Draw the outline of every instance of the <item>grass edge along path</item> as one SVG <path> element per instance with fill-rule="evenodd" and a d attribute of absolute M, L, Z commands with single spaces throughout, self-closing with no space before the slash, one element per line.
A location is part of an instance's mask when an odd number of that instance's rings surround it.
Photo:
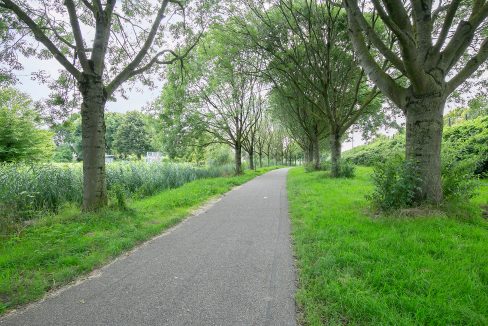
<path fill-rule="evenodd" d="M 57 214 L 41 218 L 33 225 L 27 228 L 18 236 L 11 236 L 0 244 L 0 316 L 10 310 L 43 297 L 49 291 L 59 288 L 104 265 L 121 254 L 150 239 L 185 219 L 191 212 L 210 200 L 229 191 L 234 187 L 242 184 L 258 176 L 275 168 L 261 168 L 256 171 L 246 171 L 243 175 L 231 177 L 223 177 L 195 180 L 177 188 L 163 191 L 153 196 L 129 202 L 127 210 L 117 210 L 112 207 L 97 213 L 83 214 L 76 207 L 68 207 Z"/>
<path fill-rule="evenodd" d="M 292 235 L 298 270 L 298 290 L 296 298 L 300 313 L 300 323 L 307 325 L 420 325 L 424 324 L 447 325 L 488 325 L 488 222 L 480 217 L 470 219 L 436 216 L 409 218 L 384 217 L 374 218 L 368 216 L 366 194 L 371 192 L 370 168 L 358 167 L 355 179 L 329 179 L 324 172 L 305 173 L 300 167 L 289 170 L 287 186 L 292 224 Z M 488 182 L 483 180 L 479 196 L 473 199 L 473 205 L 488 204 Z"/>

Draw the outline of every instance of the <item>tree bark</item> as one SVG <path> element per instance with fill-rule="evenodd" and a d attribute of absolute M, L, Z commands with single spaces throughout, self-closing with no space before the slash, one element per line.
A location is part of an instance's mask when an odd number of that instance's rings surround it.
<path fill-rule="evenodd" d="M 443 123 L 443 111 L 445 103 L 445 97 L 435 94 L 419 98 L 412 97 L 407 101 L 406 108 L 406 158 L 415 164 L 421 183 L 417 198 L 419 202 L 425 201 L 437 204 L 441 202 L 443 198 L 441 176 L 441 150 Z"/>
<path fill-rule="evenodd" d="M 259 165 L 261 169 L 263 167 L 262 162 L 262 154 L 260 151 L 259 156 Z"/>
<path fill-rule="evenodd" d="M 85 75 L 84 82 L 79 85 L 83 100 L 81 109 L 82 123 L 83 168 L 83 211 L 93 211 L 105 206 L 108 204 L 105 165 L 105 128 L 104 112 L 106 100 L 106 94 L 101 79 L 94 76 L 89 76 Z"/>
<path fill-rule="evenodd" d="M 320 169 L 320 151 L 319 138 L 317 137 L 316 136 L 313 140 L 313 144 L 312 148 L 313 154 L 313 161 L 315 171 Z"/>
<path fill-rule="evenodd" d="M 333 132 L 329 137 L 330 146 L 331 154 L 331 176 L 335 178 L 340 177 L 340 170 L 341 148 L 341 144 L 340 137 L 337 132 Z"/>
<path fill-rule="evenodd" d="M 238 175 L 242 174 L 242 147 L 240 143 L 236 143 L 238 144 L 235 144 L 235 167 L 236 175 Z"/>
<path fill-rule="evenodd" d="M 254 152 L 252 149 L 249 153 L 250 167 L 251 170 L 254 170 L 255 169 L 254 160 Z"/>

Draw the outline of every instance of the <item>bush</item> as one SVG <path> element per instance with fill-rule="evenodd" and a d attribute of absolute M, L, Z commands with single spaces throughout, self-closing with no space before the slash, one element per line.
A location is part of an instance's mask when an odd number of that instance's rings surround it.
<path fill-rule="evenodd" d="M 454 126 L 445 128 L 443 136 L 443 140 L 442 159 L 452 163 L 465 161 L 472 165 L 474 173 L 482 177 L 488 173 L 488 117 L 483 117 L 467 121 Z"/>
<path fill-rule="evenodd" d="M 372 176 L 373 183 L 375 187 L 374 192 L 368 198 L 373 204 L 375 208 L 387 212 L 393 210 L 412 207 L 416 204 L 415 199 L 415 195 L 419 188 L 421 182 L 413 162 L 404 160 L 402 157 L 397 157 L 377 165 Z M 455 201 L 467 201 L 476 195 L 477 183 L 477 179 L 474 173 L 475 166 L 472 161 L 467 160 L 459 161 L 454 158 L 447 158 L 443 161 L 442 172 L 442 183 L 444 198 L 444 204 Z"/>
<path fill-rule="evenodd" d="M 443 161 L 442 172 L 442 180 L 443 194 L 446 201 L 455 200 L 467 201 L 475 196 L 478 183 L 477 177 L 475 173 L 476 166 L 474 158 L 464 160 L 460 161 L 452 157 L 445 157 Z"/>
<path fill-rule="evenodd" d="M 488 172 L 488 117 L 485 116 L 460 123 L 453 126 L 444 128 L 442 150 L 442 160 L 455 161 L 466 161 L 473 165 L 474 169 L 474 173 L 482 177 L 486 176 Z M 400 156 L 404 157 L 405 145 L 405 133 L 399 133 L 390 139 L 385 136 L 378 137 L 375 141 L 369 144 L 356 147 L 343 153 L 343 159 L 357 165 L 373 166 L 380 162 L 384 162 L 395 157 Z"/>
<path fill-rule="evenodd" d="M 403 160 L 400 156 L 382 163 L 378 164 L 374 169 L 372 180 L 375 187 L 373 193 L 367 197 L 372 203 L 375 208 L 386 212 L 402 208 L 412 207 L 415 203 L 415 195 L 419 188 L 421 181 L 416 170 L 415 166 L 412 162 Z"/>
<path fill-rule="evenodd" d="M 316 170 L 314 162 L 308 162 L 304 163 L 304 168 L 306 172 L 311 172 L 316 171 Z"/>
<path fill-rule="evenodd" d="M 343 160 L 341 160 L 340 165 L 339 177 L 348 178 L 354 178 L 355 176 L 355 166 L 351 163 L 347 161 Z"/>
<path fill-rule="evenodd" d="M 405 133 L 400 133 L 391 138 L 384 136 L 380 136 L 374 141 L 369 144 L 358 146 L 342 153 L 342 159 L 355 165 L 374 166 L 379 163 L 383 163 L 394 157 L 400 156 L 404 156 L 405 142 Z"/>

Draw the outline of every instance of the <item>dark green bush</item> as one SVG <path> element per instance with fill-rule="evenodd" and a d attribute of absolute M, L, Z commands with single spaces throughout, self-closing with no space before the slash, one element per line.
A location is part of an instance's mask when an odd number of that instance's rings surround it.
<path fill-rule="evenodd" d="M 413 207 L 416 203 L 415 198 L 421 181 L 416 170 L 415 164 L 411 161 L 406 161 L 402 157 L 398 156 L 376 165 L 372 176 L 372 180 L 375 187 L 373 193 L 367 197 L 376 209 L 386 212 L 399 209 Z M 478 180 L 474 173 L 474 165 L 472 161 L 467 160 L 459 161 L 454 158 L 446 158 L 443 163 L 442 170 L 442 183 L 444 198 L 444 204 L 448 204 L 454 202 L 467 201 L 476 195 L 477 184 Z"/>
<path fill-rule="evenodd" d="M 478 184 L 478 178 L 475 172 L 476 166 L 476 162 L 475 158 L 470 158 L 463 160 L 456 160 L 458 159 L 446 155 L 443 159 L 442 174 L 442 179 L 443 193 L 445 200 L 449 201 L 456 200 L 463 200 L 467 201 L 476 195 L 476 191 Z"/>
<path fill-rule="evenodd" d="M 380 162 L 384 162 L 388 159 L 398 156 L 403 156 L 405 145 L 405 134 L 400 133 L 391 138 L 384 136 L 380 136 L 372 143 L 365 145 L 358 146 L 350 150 L 344 152 L 342 155 L 343 160 L 350 162 L 356 165 L 373 166 Z"/>
<path fill-rule="evenodd" d="M 398 209 L 412 207 L 415 203 L 415 193 L 419 190 L 420 182 L 415 166 L 412 162 L 406 161 L 401 157 L 398 156 L 394 158 L 378 164 L 374 169 L 372 176 L 372 180 L 375 187 L 373 193 L 367 197 L 372 203 L 375 208 L 386 212 Z"/>
<path fill-rule="evenodd" d="M 308 162 L 304 164 L 304 168 L 306 172 L 311 172 L 316 171 L 315 166 L 316 165 L 312 162 Z"/>
<path fill-rule="evenodd" d="M 354 178 L 355 176 L 355 166 L 351 163 L 347 161 L 343 160 L 341 160 L 340 165 L 339 177 L 346 178 Z"/>

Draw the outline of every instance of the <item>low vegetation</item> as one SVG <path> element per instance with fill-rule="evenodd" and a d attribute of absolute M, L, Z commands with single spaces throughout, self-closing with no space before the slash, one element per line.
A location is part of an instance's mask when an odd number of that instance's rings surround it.
<path fill-rule="evenodd" d="M 371 168 L 358 167 L 354 179 L 329 179 L 326 172 L 307 172 L 300 168 L 291 169 L 288 181 L 288 192 L 293 230 L 293 236 L 299 271 L 299 287 L 297 298 L 302 320 L 307 325 L 339 324 L 404 325 L 435 323 L 441 325 L 467 324 L 472 325 L 488 324 L 488 221 L 483 219 L 480 207 L 488 205 L 488 183 L 485 179 L 480 183 L 478 195 L 460 210 L 454 209 L 448 214 L 433 210 L 427 218 L 424 211 L 419 210 L 415 216 L 376 216 L 371 213 L 370 204 L 364 196 L 372 192 Z"/>
<path fill-rule="evenodd" d="M 129 201 L 126 209 L 118 209 L 110 207 L 98 213 L 82 214 L 74 207 L 66 207 L 58 214 L 46 216 L 37 220 L 33 225 L 23 229 L 20 233 L 7 237 L 0 242 L 0 314 L 19 305 L 39 298 L 51 289 L 59 287 L 100 266 L 121 253 L 154 236 L 182 220 L 195 208 L 214 196 L 222 194 L 262 173 L 273 168 L 264 168 L 257 171 L 249 171 L 239 176 L 195 180 L 175 189 L 166 190 L 154 196 L 139 200 Z"/>
<path fill-rule="evenodd" d="M 475 119 L 460 122 L 451 126 L 445 126 L 443 134 L 442 157 L 443 161 L 447 164 L 462 161 L 469 163 L 469 166 L 473 168 L 476 174 L 481 175 L 488 173 L 488 116 L 482 116 Z M 343 153 L 343 159 L 358 165 L 373 166 L 379 163 L 384 162 L 397 156 L 404 156 L 405 146 L 405 133 L 399 133 L 391 138 L 385 136 L 381 136 L 369 144 L 356 147 Z"/>
<path fill-rule="evenodd" d="M 50 213 L 56 212 L 65 204 L 82 205 L 82 164 L 0 164 L 0 224 L 2 230 L 0 235 L 10 232 L 22 222 Z M 151 195 L 161 190 L 178 187 L 188 182 L 198 179 L 231 175 L 233 171 L 233 166 L 198 167 L 192 164 L 178 164 L 174 163 L 154 164 L 148 164 L 141 162 L 121 163 L 107 164 L 107 177 L 108 189 L 113 201 L 123 202 L 127 198 L 133 197 L 138 198 Z"/>

